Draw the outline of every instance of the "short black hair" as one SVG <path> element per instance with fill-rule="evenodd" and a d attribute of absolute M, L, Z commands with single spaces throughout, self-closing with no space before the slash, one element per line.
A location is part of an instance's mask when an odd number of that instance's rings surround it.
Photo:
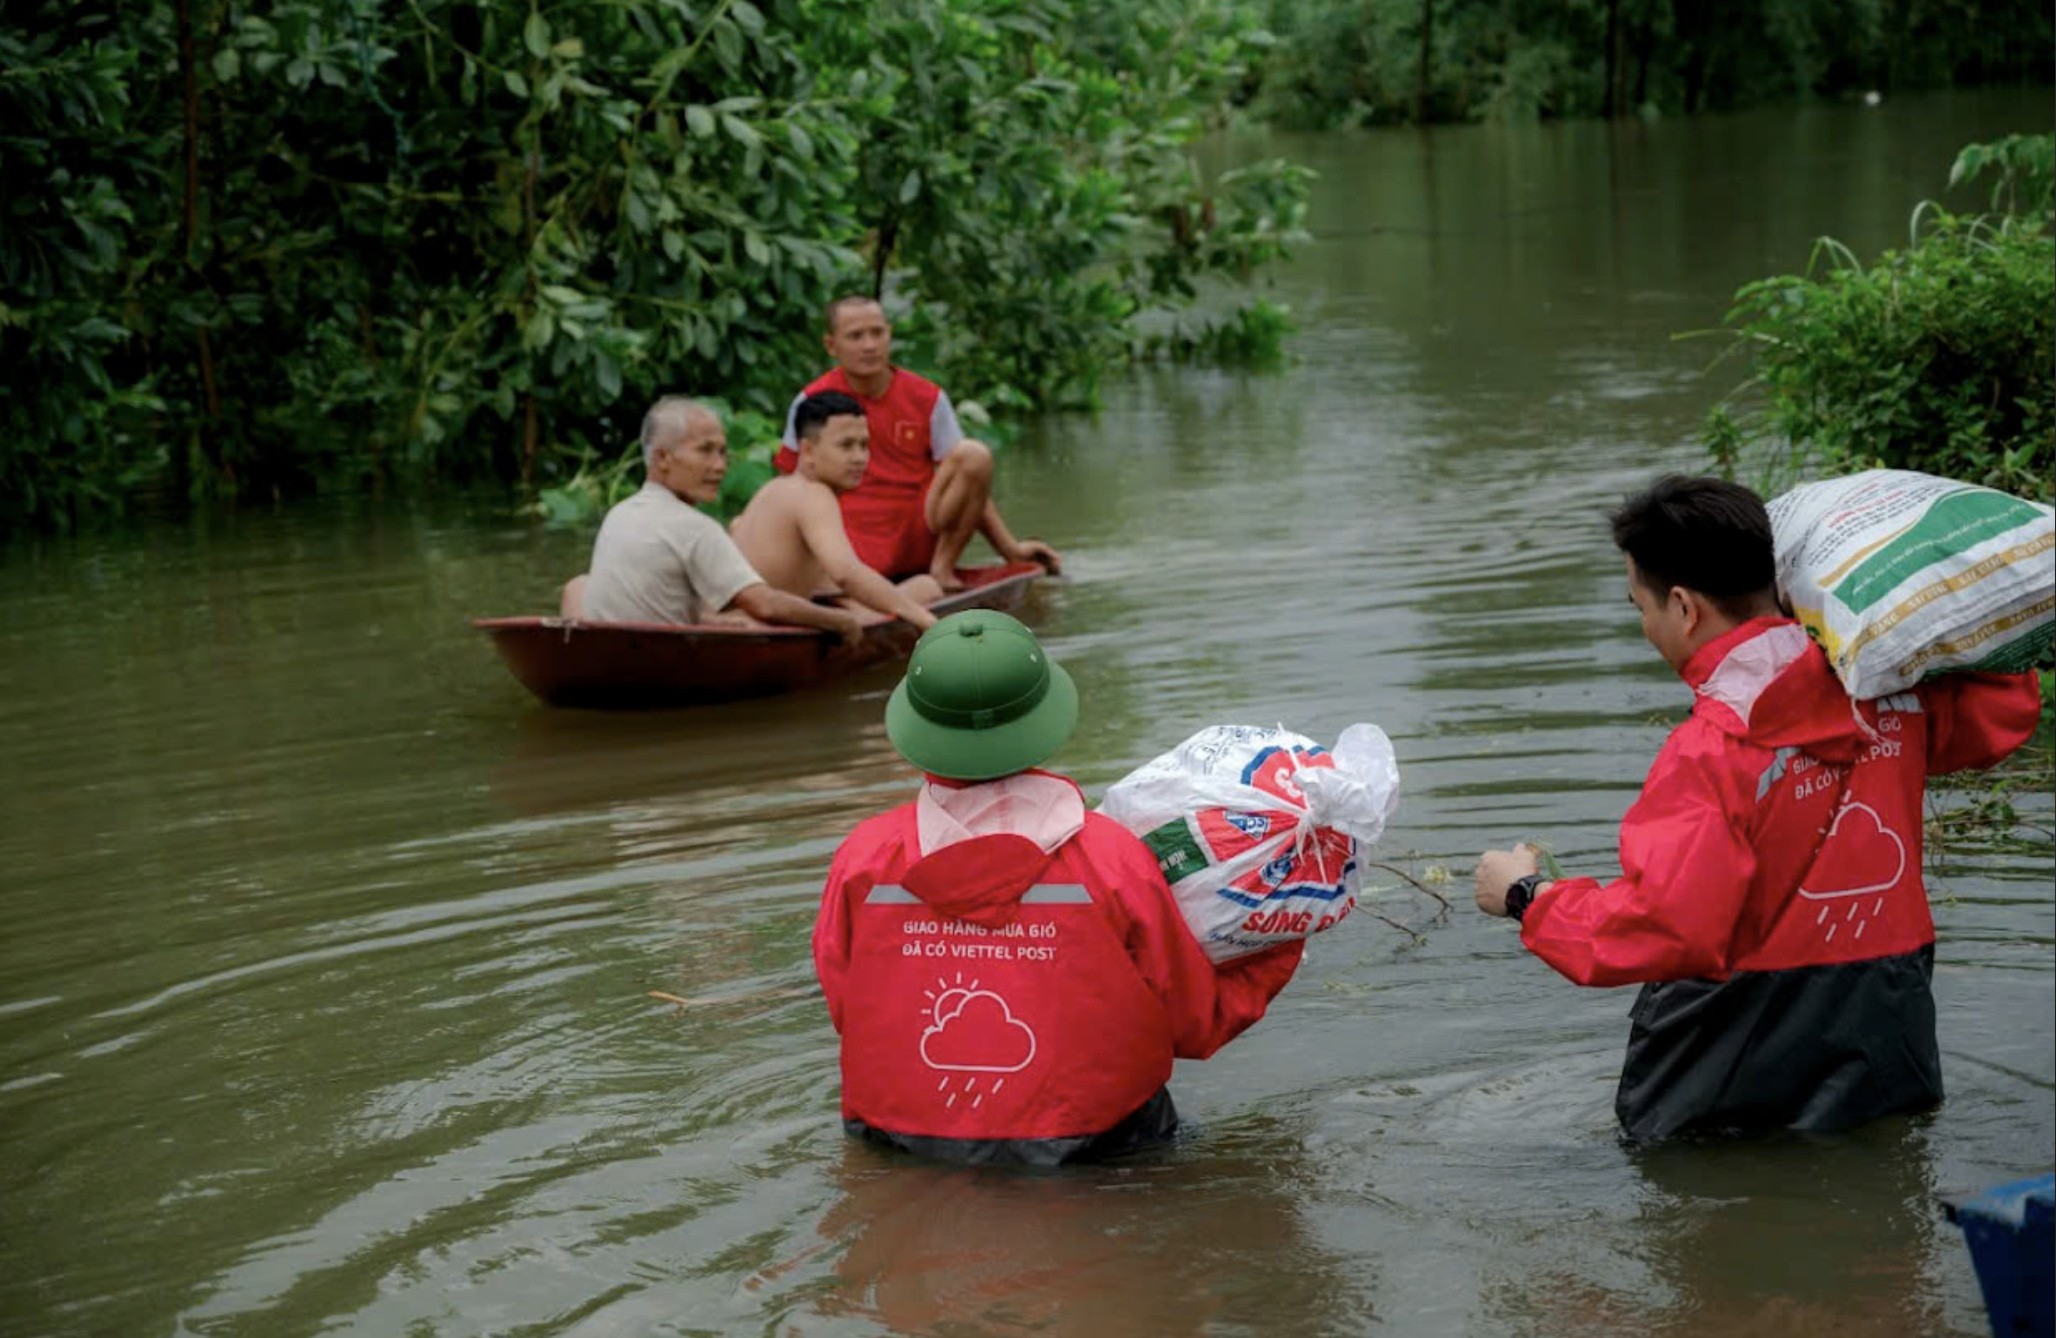
<path fill-rule="evenodd" d="M 877 297 L 863 294 L 845 294 L 830 301 L 825 308 L 826 331 L 830 334 L 835 334 L 837 327 L 837 321 L 844 310 L 853 306 L 868 305 L 879 306 L 882 312 L 882 304 Z"/>
<path fill-rule="evenodd" d="M 1661 477 L 1647 489 L 1629 496 L 1609 518 L 1615 545 L 1633 560 L 1646 585 L 1661 591 L 1680 586 L 1705 596 L 1731 617 L 1749 616 L 1765 599 L 1776 600 L 1775 554 L 1771 523 L 1762 499 L 1748 487 L 1716 478 L 1672 474 Z"/>
<path fill-rule="evenodd" d="M 861 418 L 865 415 L 862 405 L 853 397 L 838 391 L 823 391 L 808 395 L 799 402 L 794 411 L 793 421 L 796 440 L 809 440 L 816 437 L 825 423 L 832 418 L 853 415 Z"/>

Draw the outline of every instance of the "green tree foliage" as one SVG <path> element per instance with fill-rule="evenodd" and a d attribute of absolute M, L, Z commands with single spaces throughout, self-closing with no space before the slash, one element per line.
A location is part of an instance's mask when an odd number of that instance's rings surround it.
<path fill-rule="evenodd" d="M 2010 212 L 1964 217 L 1925 203 L 1914 215 L 1914 241 L 1866 265 L 1832 239 L 1819 242 L 1808 274 L 1779 276 L 1745 285 L 1727 321 L 1750 356 L 1752 377 L 1743 391 L 1757 407 L 1741 415 L 1718 408 L 1708 423 L 1711 449 L 1728 472 L 1745 463 L 1775 486 L 1801 471 L 1837 472 L 1879 466 L 1911 469 L 1977 482 L 2048 501 L 2056 490 L 2056 239 L 2051 232 L 2056 137 L 2043 134 L 1970 147 L 1958 159 L 1952 183 L 1986 174 L 1995 179 L 1993 199 Z"/>
<path fill-rule="evenodd" d="M 1971 0 L 1946 5 L 1886 0 L 1269 0 L 1267 18 L 1277 45 L 1242 93 L 1262 116 L 1305 127 L 1402 121 L 1690 114 L 1786 99 L 1995 82 L 2049 82 L 2056 73 L 2056 28 L 2046 7 Z"/>
<path fill-rule="evenodd" d="M 148 280 L 173 248 L 166 240 L 141 238 L 130 201 L 162 189 L 162 172 L 152 158 L 147 130 L 129 129 L 130 85 L 148 77 L 137 69 L 137 50 L 107 36 L 57 21 L 33 33 L 11 27 L 0 29 L 0 286 L 0 357 L 6 368 L 0 390 L 5 432 L 2 508 L 38 515 L 77 501 L 107 501 L 150 470 L 149 451 L 127 432 L 144 415 L 161 410 L 148 357 L 124 363 L 123 350 L 139 344 L 123 291 Z M 73 475 L 72 443 L 86 443 L 100 465 L 89 479 Z M 41 443 L 66 443 L 46 453 Z"/>
<path fill-rule="evenodd" d="M 920 360 L 964 398 L 1012 408 L 1091 404 L 1101 370 L 1129 350 L 1139 315 L 1189 303 L 1206 274 L 1248 279 L 1298 234 L 1306 174 L 1281 162 L 1203 181 L 1184 148 L 1265 36 L 1227 0 L 955 0 L 170 0 L 106 8 L 27 0 L 0 14 L 0 430 L 0 528 L 67 522 L 143 492 L 265 494 L 393 480 L 519 478 L 536 487 L 608 472 L 654 394 L 684 388 L 770 415 L 818 368 L 821 302 L 851 288 L 888 293 Z"/>

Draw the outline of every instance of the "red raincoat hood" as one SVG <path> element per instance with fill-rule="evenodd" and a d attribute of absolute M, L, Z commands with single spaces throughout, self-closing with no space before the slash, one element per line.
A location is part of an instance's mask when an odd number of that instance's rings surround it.
<path fill-rule="evenodd" d="M 903 874 L 901 885 L 940 914 L 990 928 L 1012 921 L 1019 896 L 1034 886 L 1055 855 L 1084 825 L 1083 795 L 1073 781 L 1052 773 L 1034 770 L 970 786 L 930 777 L 917 803 L 918 836 L 924 855 Z"/>
<path fill-rule="evenodd" d="M 990 928 L 1012 921 L 1019 897 L 1036 882 L 1053 857 L 1028 838 L 1010 833 L 973 837 L 918 860 L 901 878 L 902 886 L 940 914 Z"/>
<path fill-rule="evenodd" d="M 1699 648 L 1687 662 L 1680 674 L 1698 697 L 1693 712 L 1727 734 L 1764 747 L 1796 747 L 1827 762 L 1851 761 L 1876 738 L 1873 724 L 1844 690 L 1826 657 L 1800 624 L 1787 618 L 1758 618 L 1741 625 Z"/>

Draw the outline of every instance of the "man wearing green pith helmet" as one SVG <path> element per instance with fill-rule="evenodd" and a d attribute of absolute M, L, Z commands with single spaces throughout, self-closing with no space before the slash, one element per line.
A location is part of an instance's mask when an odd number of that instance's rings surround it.
<path fill-rule="evenodd" d="M 1165 1087 L 1175 1057 L 1206 1058 L 1259 1019 L 1302 957 L 1297 940 L 1216 967 L 1186 928 L 1152 853 L 1126 829 L 1087 808 L 1075 782 L 1040 767 L 1070 736 L 1081 708 L 1073 681 L 1020 622 L 996 611 L 972 610 L 942 619 L 922 637 L 886 710 L 887 733 L 902 755 L 925 774 L 914 799 L 857 826 L 832 861 L 812 941 L 816 968 L 841 1044 L 844 1128 L 869 1141 L 950 1160 L 1041 1165 L 1110 1157 L 1168 1140 L 1178 1116 Z"/>

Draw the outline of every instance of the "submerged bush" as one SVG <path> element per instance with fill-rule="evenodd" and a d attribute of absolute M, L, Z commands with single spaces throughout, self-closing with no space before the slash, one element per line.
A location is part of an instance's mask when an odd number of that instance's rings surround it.
<path fill-rule="evenodd" d="M 2013 212 L 1958 216 L 1926 203 L 1914 212 L 1911 243 L 1865 264 L 1838 241 L 1822 239 L 1805 274 L 1777 276 L 1741 287 L 1726 320 L 1750 358 L 1751 374 L 1740 396 L 1747 408 L 1718 407 L 1708 421 L 1709 449 L 1731 476 L 1739 466 L 1761 475 L 1773 490 L 1800 473 L 1834 473 L 1879 466 L 1911 469 L 1976 482 L 2048 501 L 2056 489 L 2056 239 L 2052 239 L 2049 162 L 2056 135 L 1971 146 L 1959 159 L 1954 182 L 1991 170 L 2000 178 L 1993 198 Z"/>

